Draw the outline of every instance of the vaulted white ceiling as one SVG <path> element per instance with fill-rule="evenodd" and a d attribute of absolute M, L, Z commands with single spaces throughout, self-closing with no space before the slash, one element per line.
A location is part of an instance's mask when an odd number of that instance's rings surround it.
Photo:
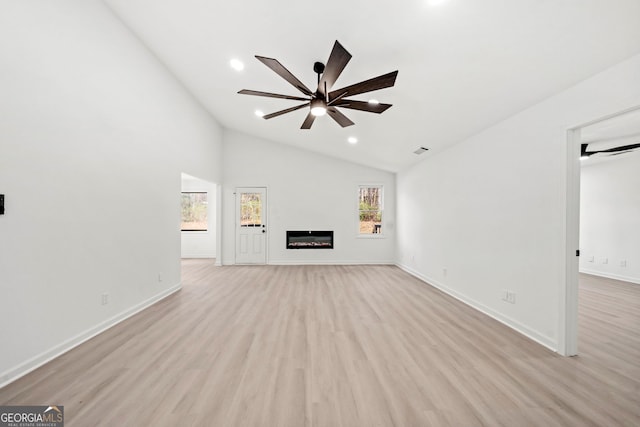
<path fill-rule="evenodd" d="M 223 126 L 256 136 L 391 171 L 399 171 L 510 116 L 586 78 L 640 52 L 640 0 L 450 0 L 433 7 L 434 0 L 385 1 L 381 0 L 270 0 L 240 0 L 228 3 L 206 0 L 105 0 L 117 15 Z M 315 61 L 325 62 L 336 39 L 354 56 L 333 88 L 338 88 L 395 70 L 400 70 L 394 87 L 355 97 L 364 101 L 372 97 L 394 106 L 380 115 L 351 110 L 342 110 L 356 125 L 343 129 L 327 116 L 316 120 L 311 130 L 299 130 L 307 113 L 304 109 L 268 120 L 255 117 L 256 108 L 268 113 L 295 106 L 299 102 L 240 95 L 238 89 L 251 89 L 299 96 L 297 90 L 253 57 L 257 54 L 277 59 L 311 89 L 317 80 L 312 68 Z M 228 65 L 233 57 L 245 62 L 245 69 L 238 73 Z M 421 145 L 432 150 L 419 156 L 412 152 Z M 355 146 L 346 142 L 350 135 L 359 138 Z"/>

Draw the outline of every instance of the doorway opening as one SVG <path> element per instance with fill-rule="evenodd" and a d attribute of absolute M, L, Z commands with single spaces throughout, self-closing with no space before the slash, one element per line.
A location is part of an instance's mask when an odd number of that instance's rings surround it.
<path fill-rule="evenodd" d="M 217 265 L 220 265 L 218 253 L 220 252 L 220 193 L 219 184 L 211 182 L 187 174 L 181 173 L 181 259 L 209 259 Z"/>
<path fill-rule="evenodd" d="M 566 286 L 562 301 L 565 314 L 560 329 L 561 334 L 559 350 L 562 355 L 571 356 L 578 354 L 578 318 L 580 274 L 585 273 L 640 284 L 640 247 L 637 243 L 640 239 L 640 199 L 638 191 L 640 164 L 640 107 L 636 107 L 586 124 L 568 131 L 567 230 L 567 249 Z"/>

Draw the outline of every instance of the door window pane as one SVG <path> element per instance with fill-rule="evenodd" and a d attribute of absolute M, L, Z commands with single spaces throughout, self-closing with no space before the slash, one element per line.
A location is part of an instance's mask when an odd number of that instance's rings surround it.
<path fill-rule="evenodd" d="M 240 206 L 241 211 L 240 214 L 240 227 L 256 227 L 262 225 L 262 202 L 260 193 L 241 193 Z"/>

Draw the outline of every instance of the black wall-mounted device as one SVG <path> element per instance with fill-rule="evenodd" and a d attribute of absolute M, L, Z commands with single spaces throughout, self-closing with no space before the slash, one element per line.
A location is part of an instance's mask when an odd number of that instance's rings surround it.
<path fill-rule="evenodd" d="M 0 215 L 4 215 L 4 195 L 2 194 L 0 194 Z"/>

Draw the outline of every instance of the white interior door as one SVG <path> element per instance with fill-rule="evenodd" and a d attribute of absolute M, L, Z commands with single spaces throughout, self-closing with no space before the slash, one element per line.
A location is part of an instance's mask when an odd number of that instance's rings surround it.
<path fill-rule="evenodd" d="M 268 237 L 266 216 L 267 210 L 266 188 L 262 187 L 255 187 L 251 188 L 236 188 L 236 264 L 266 264 L 266 258 L 267 236 Z"/>

